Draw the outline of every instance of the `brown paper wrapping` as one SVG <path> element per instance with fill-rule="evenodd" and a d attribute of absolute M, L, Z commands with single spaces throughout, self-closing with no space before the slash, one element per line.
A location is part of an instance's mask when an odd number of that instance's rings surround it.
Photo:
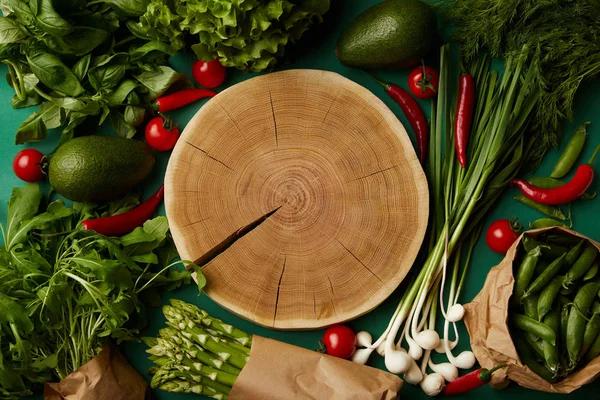
<path fill-rule="evenodd" d="M 541 378 L 521 363 L 511 338 L 507 324 L 509 301 L 513 291 L 514 280 L 513 275 L 513 262 L 515 258 L 518 246 L 524 235 L 536 237 L 541 233 L 551 230 L 559 230 L 587 240 L 600 250 L 600 244 L 571 230 L 560 228 L 544 228 L 525 232 L 508 252 L 506 256 L 499 265 L 491 269 L 488 274 L 483 288 L 470 304 L 466 305 L 465 321 L 471 340 L 471 346 L 474 353 L 481 366 L 489 369 L 496 365 L 506 363 L 508 367 L 493 374 L 491 386 L 495 388 L 504 388 L 511 380 L 524 387 L 536 390 L 554 393 L 569 393 L 590 382 L 594 381 L 600 374 L 600 357 L 596 358 L 587 365 L 559 382 L 552 384 Z"/>
<path fill-rule="evenodd" d="M 44 390 L 44 400 L 150 400 L 150 392 L 148 384 L 138 372 L 132 367 L 121 353 L 115 347 L 107 346 L 101 351 L 99 355 L 85 364 L 58 383 L 46 383 Z"/>
<path fill-rule="evenodd" d="M 277 341 L 254 335 L 249 360 L 236 381 L 229 396 L 229 400 L 274 400 L 289 399 L 300 400 L 304 399 L 385 400 L 399 399 L 398 394 L 403 382 L 399 377 L 381 370 L 358 364 Z"/>

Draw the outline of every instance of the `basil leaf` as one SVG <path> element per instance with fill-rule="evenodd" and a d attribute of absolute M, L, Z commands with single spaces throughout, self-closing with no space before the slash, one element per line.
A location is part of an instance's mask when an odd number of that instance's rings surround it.
<path fill-rule="evenodd" d="M 49 49 L 58 54 L 69 56 L 81 56 L 90 53 L 97 47 L 106 41 L 110 36 L 109 32 L 99 29 L 88 27 L 75 27 L 72 32 L 67 35 L 61 37 L 55 36 L 44 36 L 42 39 Z"/>
<path fill-rule="evenodd" d="M 44 123 L 47 129 L 52 129 L 60 127 L 64 123 L 66 116 L 65 112 L 59 107 L 55 104 L 51 102 L 44 102 L 40 107 L 38 112 L 41 116 Z"/>
<path fill-rule="evenodd" d="M 91 54 L 88 54 L 83 57 L 79 59 L 75 65 L 73 66 L 72 70 L 74 74 L 80 82 L 84 79 L 88 71 L 90 65 L 91 59 Z"/>
<path fill-rule="evenodd" d="M 107 104 L 112 107 L 120 105 L 123 103 L 131 91 L 132 92 L 138 85 L 134 80 L 128 79 L 121 82 L 117 88 L 105 96 L 105 100 L 109 103 Z"/>
<path fill-rule="evenodd" d="M 156 51 L 164 53 L 172 57 L 176 52 L 175 48 L 165 43 L 157 41 L 150 41 L 141 46 L 131 50 L 130 51 L 131 60 L 134 61 L 141 59 L 149 53 Z"/>
<path fill-rule="evenodd" d="M 110 108 L 106 105 L 103 104 L 101 107 L 101 114 L 98 125 L 100 125 L 99 126 L 103 124 L 110 113 L 111 112 Z"/>
<path fill-rule="evenodd" d="M 39 82 L 38 78 L 32 73 L 22 74 L 23 85 L 25 90 L 26 99 L 22 100 L 15 94 L 11 100 L 11 108 L 23 108 L 28 107 L 39 104 L 43 100 L 34 89 Z M 10 79 L 10 84 L 12 88 L 12 79 Z"/>
<path fill-rule="evenodd" d="M 41 116 L 38 112 L 34 112 L 27 117 L 21 124 L 17 130 L 15 141 L 16 144 L 22 144 L 30 142 L 37 142 L 43 140 L 47 137 L 47 129 L 43 121 L 42 114 Z"/>
<path fill-rule="evenodd" d="M 104 2 L 110 5 L 115 8 L 122 13 L 127 16 L 138 17 L 142 16 L 146 11 L 150 0 L 104 0 Z"/>
<path fill-rule="evenodd" d="M 87 105 L 83 101 L 73 97 L 62 97 L 60 98 L 52 98 L 52 102 L 58 106 L 66 110 L 75 111 L 79 111 L 83 109 Z"/>
<path fill-rule="evenodd" d="M 19 22 L 29 29 L 35 28 L 36 24 L 36 19 L 34 14 L 31 10 L 29 6 L 28 2 L 22 1 L 10 1 L 7 6 L 16 16 Z"/>
<path fill-rule="evenodd" d="M 125 108 L 124 117 L 125 121 L 135 127 L 139 126 L 143 122 L 145 118 L 145 109 L 142 107 L 129 105 Z"/>
<path fill-rule="evenodd" d="M 31 10 L 36 16 L 37 26 L 44 31 L 55 36 L 63 36 L 69 34 L 74 28 L 55 11 L 51 0 L 31 0 L 30 5 Z"/>
<path fill-rule="evenodd" d="M 27 34 L 17 25 L 15 21 L 6 17 L 0 17 L 0 44 L 4 44 L 15 43 L 20 42 L 27 38 Z"/>
<path fill-rule="evenodd" d="M 132 125 L 127 122 L 122 114 L 118 112 L 114 111 L 108 115 L 108 119 L 111 125 L 116 132 L 120 137 L 128 138 L 132 138 L 136 133 L 136 129 Z"/>
<path fill-rule="evenodd" d="M 41 82 L 50 88 L 58 92 L 71 96 L 79 96 L 84 90 L 76 76 L 73 73 L 59 58 L 51 54 L 41 52 L 31 56 L 26 56 L 32 71 Z"/>
<path fill-rule="evenodd" d="M 20 188 L 13 188 L 11 196 L 8 205 L 5 242 L 7 243 L 11 241 L 16 234 L 22 222 L 33 218 L 39 208 L 42 197 L 42 194 L 37 184 L 28 184 Z"/>
<path fill-rule="evenodd" d="M 148 71 L 134 77 L 149 90 L 151 101 L 159 97 L 169 89 L 175 82 L 189 80 L 189 79 L 185 74 L 176 72 L 172 68 L 165 66 L 160 66 L 152 71 Z"/>
<path fill-rule="evenodd" d="M 117 54 L 103 61 L 89 70 L 88 77 L 89 81 L 93 88 L 97 90 L 104 89 L 110 89 L 115 87 L 122 81 L 129 66 L 129 56 L 126 54 Z"/>

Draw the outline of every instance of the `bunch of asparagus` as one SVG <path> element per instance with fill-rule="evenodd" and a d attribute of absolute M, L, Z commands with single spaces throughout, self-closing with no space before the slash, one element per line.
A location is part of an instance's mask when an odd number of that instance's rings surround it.
<path fill-rule="evenodd" d="M 222 400 L 226 399 L 239 374 L 249 358 L 252 337 L 236 328 L 210 316 L 207 312 L 195 306 L 172 298 L 171 305 L 163 306 L 163 312 L 167 320 L 168 327 L 160 330 L 158 338 L 143 338 L 144 342 L 151 348 L 147 351 L 155 365 L 149 372 L 152 376 L 151 387 L 177 393 L 195 393 Z"/>

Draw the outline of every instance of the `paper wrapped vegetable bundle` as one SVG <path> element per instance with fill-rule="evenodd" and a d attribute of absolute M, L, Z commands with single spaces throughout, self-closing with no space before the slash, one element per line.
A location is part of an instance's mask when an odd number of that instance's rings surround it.
<path fill-rule="evenodd" d="M 262 337 L 249 335 L 232 326 L 212 317 L 196 306 L 177 300 L 173 300 L 163 310 L 168 327 L 161 330 L 157 338 L 144 338 L 145 342 L 151 347 L 148 352 L 156 365 L 150 371 L 152 376 L 151 387 L 174 392 L 182 392 L 202 394 L 217 399 L 261 399 L 266 400 L 287 398 L 302 399 L 327 398 L 396 400 L 403 381 L 396 376 L 383 371 Z"/>

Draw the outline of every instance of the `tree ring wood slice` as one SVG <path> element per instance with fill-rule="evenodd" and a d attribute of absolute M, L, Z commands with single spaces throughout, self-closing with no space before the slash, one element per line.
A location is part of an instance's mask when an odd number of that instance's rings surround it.
<path fill-rule="evenodd" d="M 429 199 L 426 179 L 404 127 L 382 101 L 366 89 L 336 73 L 314 70 L 288 70 L 249 79 L 224 91 L 204 105 L 184 130 L 172 154 L 165 178 L 166 208 L 174 239 L 182 259 L 200 262 L 207 279 L 206 294 L 223 307 L 240 316 L 261 325 L 277 329 L 314 329 L 356 318 L 375 308 L 397 288 L 413 264 L 425 234 L 428 219 Z"/>

